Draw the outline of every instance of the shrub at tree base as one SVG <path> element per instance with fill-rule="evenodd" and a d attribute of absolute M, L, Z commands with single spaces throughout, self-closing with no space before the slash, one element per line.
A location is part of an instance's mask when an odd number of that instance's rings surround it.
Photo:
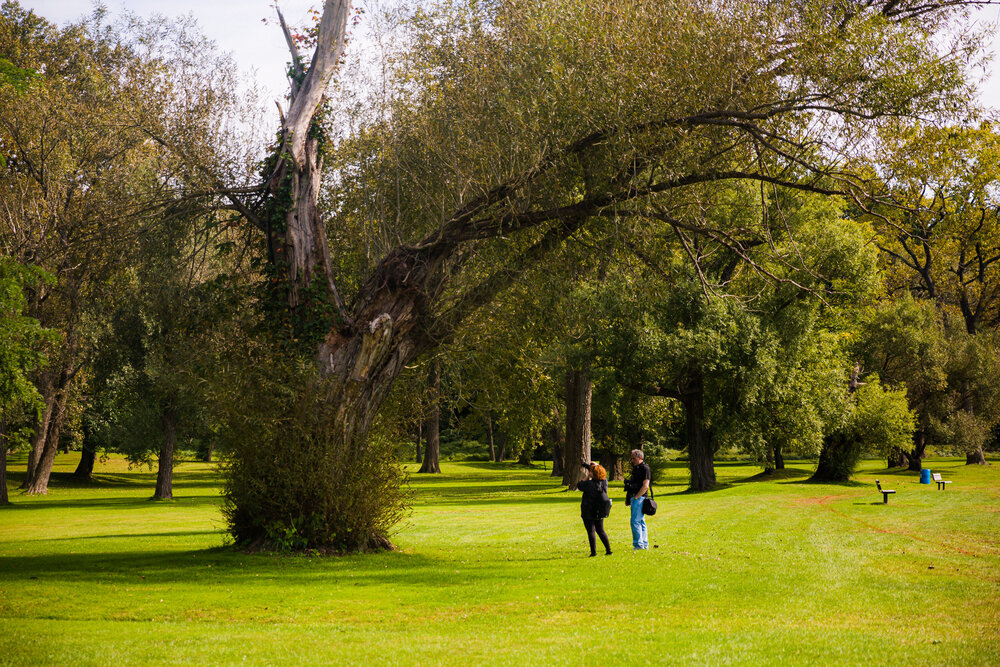
<path fill-rule="evenodd" d="M 324 400 L 323 381 L 313 379 L 305 392 L 291 391 L 275 386 L 273 391 L 257 391 L 240 405 L 241 414 L 230 423 L 231 453 L 223 513 L 237 545 L 250 550 L 302 551 L 313 550 L 330 553 L 392 549 L 387 531 L 400 520 L 405 510 L 402 487 L 405 473 L 394 461 L 392 444 L 386 439 L 373 437 L 364 442 L 346 442 L 330 429 L 337 407 Z"/>

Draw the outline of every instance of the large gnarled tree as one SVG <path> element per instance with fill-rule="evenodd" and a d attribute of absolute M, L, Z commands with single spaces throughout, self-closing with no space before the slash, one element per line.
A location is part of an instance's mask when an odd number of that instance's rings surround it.
<path fill-rule="evenodd" d="M 614 6 L 595 0 L 450 4 L 414 16 L 409 50 L 387 82 L 386 112 L 340 145 L 330 220 L 320 210 L 325 128 L 319 114 L 342 52 L 350 6 L 346 0 L 326 0 L 308 70 L 294 51 L 292 102 L 283 120 L 282 142 L 268 178 L 272 195 L 263 209 L 231 198 L 267 236 L 296 336 L 315 335 L 315 359 L 325 378 L 321 393 L 331 417 L 321 420 L 324 447 L 364 450 L 365 437 L 396 376 L 420 355 L 450 339 L 466 319 L 586 225 L 621 221 L 622 230 L 654 224 L 697 232 L 684 201 L 687 188 L 723 180 L 746 180 L 831 195 L 861 196 L 861 189 L 841 167 L 883 117 L 941 111 L 947 101 L 966 94 L 964 68 L 974 39 L 960 39 L 943 51 L 935 37 L 962 11 L 960 2 L 873 1 L 858 3 L 796 1 L 766 3 L 639 0 Z M 342 241 L 373 227 L 387 230 L 365 251 Z M 309 507 L 285 507 L 266 521 L 313 515 Z M 364 268 L 359 279 L 337 273 L 344 265 Z M 354 540 L 353 547 L 376 543 L 385 536 L 373 534 Z"/>

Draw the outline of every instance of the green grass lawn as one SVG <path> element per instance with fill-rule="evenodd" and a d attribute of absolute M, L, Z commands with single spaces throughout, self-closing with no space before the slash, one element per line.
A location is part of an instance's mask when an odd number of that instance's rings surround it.
<path fill-rule="evenodd" d="M 649 519 L 651 550 L 633 554 L 620 482 L 611 486 L 615 506 L 607 523 L 615 554 L 590 559 L 579 514 L 579 494 L 563 491 L 541 467 L 445 462 L 442 476 L 410 475 L 413 512 L 394 534 L 397 552 L 341 557 L 246 555 L 228 547 L 219 511 L 220 477 L 209 464 L 184 462 L 175 470 L 175 502 L 150 502 L 156 474 L 129 470 L 116 458 L 99 465 L 93 485 L 67 481 L 79 455 L 60 457 L 48 496 L 28 497 L 16 493 L 24 459 L 12 461 L 11 506 L 0 511 L 0 664 L 330 663 L 409 664 L 893 664 L 1000 665 L 1000 465 L 972 468 L 956 460 L 929 460 L 926 465 L 954 481 L 945 492 L 919 483 L 916 473 L 886 472 L 880 462 L 868 462 L 850 485 L 806 484 L 812 465 L 794 461 L 782 475 L 764 480 L 751 465 L 719 464 L 720 490 L 699 494 L 683 493 L 687 471 L 678 463 L 658 487 L 659 514 Z M 898 493 L 884 506 L 873 484 L 876 475 Z"/>

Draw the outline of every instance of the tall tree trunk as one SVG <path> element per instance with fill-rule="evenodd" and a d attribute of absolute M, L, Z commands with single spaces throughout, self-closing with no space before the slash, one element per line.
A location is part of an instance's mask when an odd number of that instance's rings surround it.
<path fill-rule="evenodd" d="M 776 470 L 775 455 L 775 448 L 773 444 L 769 442 L 767 445 L 764 464 L 764 473 L 772 473 Z"/>
<path fill-rule="evenodd" d="M 96 447 L 85 437 L 83 443 L 80 461 L 74 473 L 74 477 L 81 480 L 91 480 L 96 460 Z"/>
<path fill-rule="evenodd" d="M 91 480 L 96 459 L 96 446 L 93 440 L 91 427 L 86 417 L 83 422 L 83 441 L 80 461 L 74 473 L 75 478 L 83 480 Z"/>
<path fill-rule="evenodd" d="M 41 446 L 38 460 L 33 469 L 33 475 L 26 482 L 26 493 L 33 495 L 40 494 L 46 494 L 58 448 L 58 444 L 70 394 L 73 374 L 67 369 L 61 375 L 60 379 L 55 388 L 55 395 L 51 412 L 47 421 L 47 428 L 40 442 Z"/>
<path fill-rule="evenodd" d="M 549 223 L 539 240 L 437 313 L 433 313 L 454 273 L 458 249 L 484 235 L 476 225 L 478 211 L 494 208 L 507 196 L 503 187 L 467 203 L 437 230 L 412 244 L 400 245 L 386 254 L 355 293 L 350 311 L 339 297 L 331 268 L 324 222 L 318 208 L 322 147 L 318 145 L 314 122 L 319 106 L 342 52 L 350 4 L 349 0 L 326 0 L 308 73 L 303 70 L 292 36 L 281 20 L 293 57 L 292 101 L 282 127 L 283 143 L 268 182 L 271 197 L 256 211 L 236 196 L 228 197 L 233 206 L 266 235 L 270 260 L 285 290 L 293 327 L 308 337 L 321 325 L 328 331 L 318 346 L 316 361 L 324 381 L 317 391 L 301 397 L 317 413 L 314 435 L 307 443 L 289 443 L 290 450 L 334 468 L 342 456 L 365 457 L 367 435 L 376 414 L 401 371 L 423 353 L 449 341 L 462 322 L 569 238 L 600 206 L 595 203 Z M 234 509 L 234 525 L 254 525 L 257 504 L 267 502 L 250 494 Z M 268 520 L 281 524 L 296 512 L 306 514 L 317 511 L 314 505 L 275 512 Z M 367 546 L 386 540 L 383 535 L 364 538 Z M 255 475 L 269 475 L 266 466 L 254 470 Z M 327 488 L 315 488 L 317 495 L 330 495 Z M 258 539 L 248 533 L 239 539 Z M 426 456 L 421 470 L 429 466 Z M 437 467 L 436 451 L 431 461 Z"/>
<path fill-rule="evenodd" d="M 552 449 L 552 457 L 553 463 L 551 476 L 562 478 L 564 467 L 564 462 L 565 440 L 563 431 L 560 424 L 558 408 L 554 408 L 553 411 L 554 422 L 550 430 L 550 434 Z"/>
<path fill-rule="evenodd" d="M 284 223 L 281 231 L 271 226 L 272 215 L 267 215 L 264 225 L 272 264 L 285 272 L 284 286 L 294 326 L 309 325 L 316 310 L 333 304 L 342 319 L 347 313 L 334 283 L 326 229 L 318 204 L 322 178 L 323 156 L 316 116 L 345 45 L 346 25 L 350 9 L 349 0 L 326 0 L 317 30 L 317 46 L 307 73 L 294 40 L 279 9 L 278 14 L 291 54 L 291 100 L 288 113 L 283 119 L 283 144 L 279 159 L 268 185 Z"/>
<path fill-rule="evenodd" d="M 926 430 L 923 424 L 919 424 L 913 435 L 913 448 L 908 456 L 908 470 L 919 472 L 922 467 L 922 460 L 925 456 L 926 444 Z"/>
<path fill-rule="evenodd" d="M 893 447 L 887 457 L 887 468 L 902 467 L 908 467 L 909 460 L 905 451 L 898 447 Z"/>
<path fill-rule="evenodd" d="M 46 437 L 53 414 L 55 410 L 57 393 L 53 376 L 46 372 L 38 389 L 43 398 L 44 407 L 36 420 L 35 428 L 30 440 L 30 448 L 28 457 L 26 474 L 20 488 L 27 490 L 37 474 L 37 469 L 45 447 Z"/>
<path fill-rule="evenodd" d="M 785 463 L 782 450 L 780 443 L 775 445 L 774 446 L 774 465 L 776 470 L 785 470 Z"/>
<path fill-rule="evenodd" d="M 8 495 L 7 482 L 7 429 L 6 422 L 0 418 L 0 505 L 5 505 L 10 504 Z"/>
<path fill-rule="evenodd" d="M 431 398 L 430 410 L 425 423 L 426 441 L 426 449 L 423 463 L 418 472 L 423 473 L 440 473 L 439 453 L 440 449 L 440 368 L 438 361 L 433 359 L 429 368 L 428 382 Z"/>
<path fill-rule="evenodd" d="M 986 465 L 986 462 L 982 446 L 978 446 L 976 450 L 967 453 L 966 465 Z"/>
<path fill-rule="evenodd" d="M 564 457 L 563 484 L 573 488 L 583 478 L 582 463 L 591 461 L 591 431 L 590 427 L 591 415 L 592 383 L 588 369 L 567 371 L 566 380 L 566 441 Z"/>
<path fill-rule="evenodd" d="M 488 413 L 484 415 L 485 424 L 487 430 L 489 457 L 491 462 L 497 462 L 498 460 L 496 454 L 492 421 L 491 417 Z"/>
<path fill-rule="evenodd" d="M 624 480 L 624 470 L 623 457 L 616 453 L 606 451 L 601 454 L 600 461 L 600 465 L 605 468 L 609 481 L 620 481 Z"/>
<path fill-rule="evenodd" d="M 415 462 L 419 464 L 422 463 L 423 435 L 423 422 L 422 420 L 417 424 L 415 447 Z"/>
<path fill-rule="evenodd" d="M 860 442 L 851 434 L 839 433 L 834 433 L 824 439 L 816 471 L 810 479 L 814 481 L 839 483 L 849 481 L 861 452 Z"/>
<path fill-rule="evenodd" d="M 681 402 L 684 408 L 686 430 L 689 458 L 690 488 L 695 491 L 704 491 L 713 488 L 717 482 L 714 467 L 714 453 L 709 432 L 705 429 L 704 410 L 704 393 L 702 379 L 699 377 L 689 384 L 682 396 Z"/>
<path fill-rule="evenodd" d="M 176 435 L 176 415 L 172 407 L 163 410 L 162 421 L 164 436 L 159 453 L 158 462 L 157 480 L 153 500 L 172 500 L 172 472 L 174 461 L 174 455 Z"/>
<path fill-rule="evenodd" d="M 529 444 L 521 450 L 518 456 L 518 465 L 529 465 L 532 463 L 533 449 L 532 443 L 529 442 Z"/>

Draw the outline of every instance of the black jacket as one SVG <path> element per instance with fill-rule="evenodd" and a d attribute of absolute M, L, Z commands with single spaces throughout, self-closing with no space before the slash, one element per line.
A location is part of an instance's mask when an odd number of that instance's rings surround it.
<path fill-rule="evenodd" d="M 607 493 L 607 480 L 585 480 L 578 483 L 577 488 L 584 493 L 581 500 L 581 517 L 586 520 L 594 520 L 601 519 L 603 513 L 601 492 Z"/>

